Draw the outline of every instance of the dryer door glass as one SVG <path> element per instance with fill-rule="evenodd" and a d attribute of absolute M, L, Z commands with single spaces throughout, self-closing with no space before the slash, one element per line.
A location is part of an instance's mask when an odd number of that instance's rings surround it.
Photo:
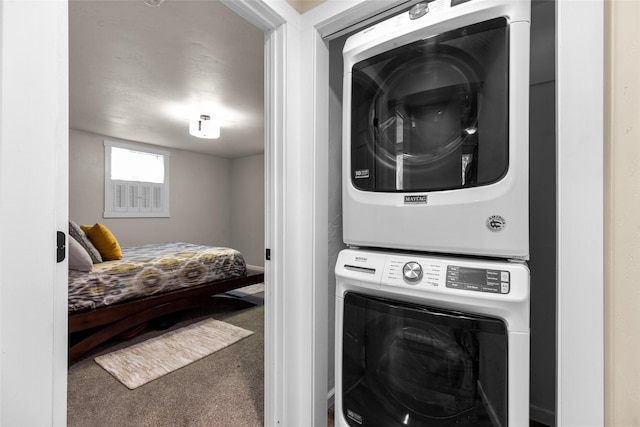
<path fill-rule="evenodd" d="M 342 338 L 343 342 L 342 373 L 342 405 L 344 418 L 353 426 L 435 426 L 466 425 L 478 427 L 507 425 L 507 330 L 502 320 L 398 302 L 348 292 L 345 297 Z"/>
<path fill-rule="evenodd" d="M 446 190 L 486 185 L 500 180 L 508 169 L 508 92 L 509 78 L 508 55 L 508 26 L 504 17 L 459 29 L 405 45 L 355 64 L 352 70 L 351 147 L 351 171 L 353 185 L 360 190 L 386 192 L 410 192 Z"/>

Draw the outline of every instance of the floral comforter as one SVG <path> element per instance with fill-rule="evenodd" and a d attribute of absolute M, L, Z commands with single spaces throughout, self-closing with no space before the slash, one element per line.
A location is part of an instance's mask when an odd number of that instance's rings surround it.
<path fill-rule="evenodd" d="M 221 247 L 212 247 L 180 242 L 173 242 L 122 248 L 123 259 L 94 264 L 91 272 L 69 270 L 69 286 L 68 307 L 70 312 L 88 310 L 129 300 L 214 281 L 238 277 L 246 275 L 246 263 L 241 253 L 234 249 Z"/>

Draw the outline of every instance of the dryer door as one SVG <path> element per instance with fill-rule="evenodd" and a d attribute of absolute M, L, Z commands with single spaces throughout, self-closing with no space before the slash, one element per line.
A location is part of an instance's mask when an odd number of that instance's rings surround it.
<path fill-rule="evenodd" d="M 342 406 L 344 418 L 353 426 L 389 426 L 400 425 L 423 426 L 442 426 L 454 424 L 481 426 L 507 426 L 507 331 L 503 321 L 496 319 L 421 306 L 347 292 L 344 302 L 342 376 Z"/>
<path fill-rule="evenodd" d="M 462 28 L 397 48 L 355 64 L 352 70 L 351 150 L 351 175 L 354 188 L 365 191 L 388 192 L 419 192 L 456 189 L 485 185 L 498 181 L 506 174 L 508 166 L 508 91 L 509 84 L 507 20 L 500 18 Z"/>

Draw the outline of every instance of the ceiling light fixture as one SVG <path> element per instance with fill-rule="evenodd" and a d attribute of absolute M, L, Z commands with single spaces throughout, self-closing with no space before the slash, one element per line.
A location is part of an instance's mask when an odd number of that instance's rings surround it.
<path fill-rule="evenodd" d="M 220 137 L 220 128 L 218 123 L 212 120 L 210 116 L 204 114 L 195 118 L 190 121 L 189 132 L 191 135 L 199 138 L 210 139 L 216 139 Z"/>
<path fill-rule="evenodd" d="M 154 7 L 158 7 L 160 4 L 164 2 L 164 0 L 143 0 L 146 5 Z"/>

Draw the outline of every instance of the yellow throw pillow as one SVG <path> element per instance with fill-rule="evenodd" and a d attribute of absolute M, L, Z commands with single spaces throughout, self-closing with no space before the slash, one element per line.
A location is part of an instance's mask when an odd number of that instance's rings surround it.
<path fill-rule="evenodd" d="M 102 224 L 97 223 L 92 226 L 82 225 L 81 228 L 85 233 L 96 248 L 100 253 L 104 261 L 113 260 L 118 260 L 122 258 L 122 253 L 121 248 L 115 237 L 107 227 Z"/>

